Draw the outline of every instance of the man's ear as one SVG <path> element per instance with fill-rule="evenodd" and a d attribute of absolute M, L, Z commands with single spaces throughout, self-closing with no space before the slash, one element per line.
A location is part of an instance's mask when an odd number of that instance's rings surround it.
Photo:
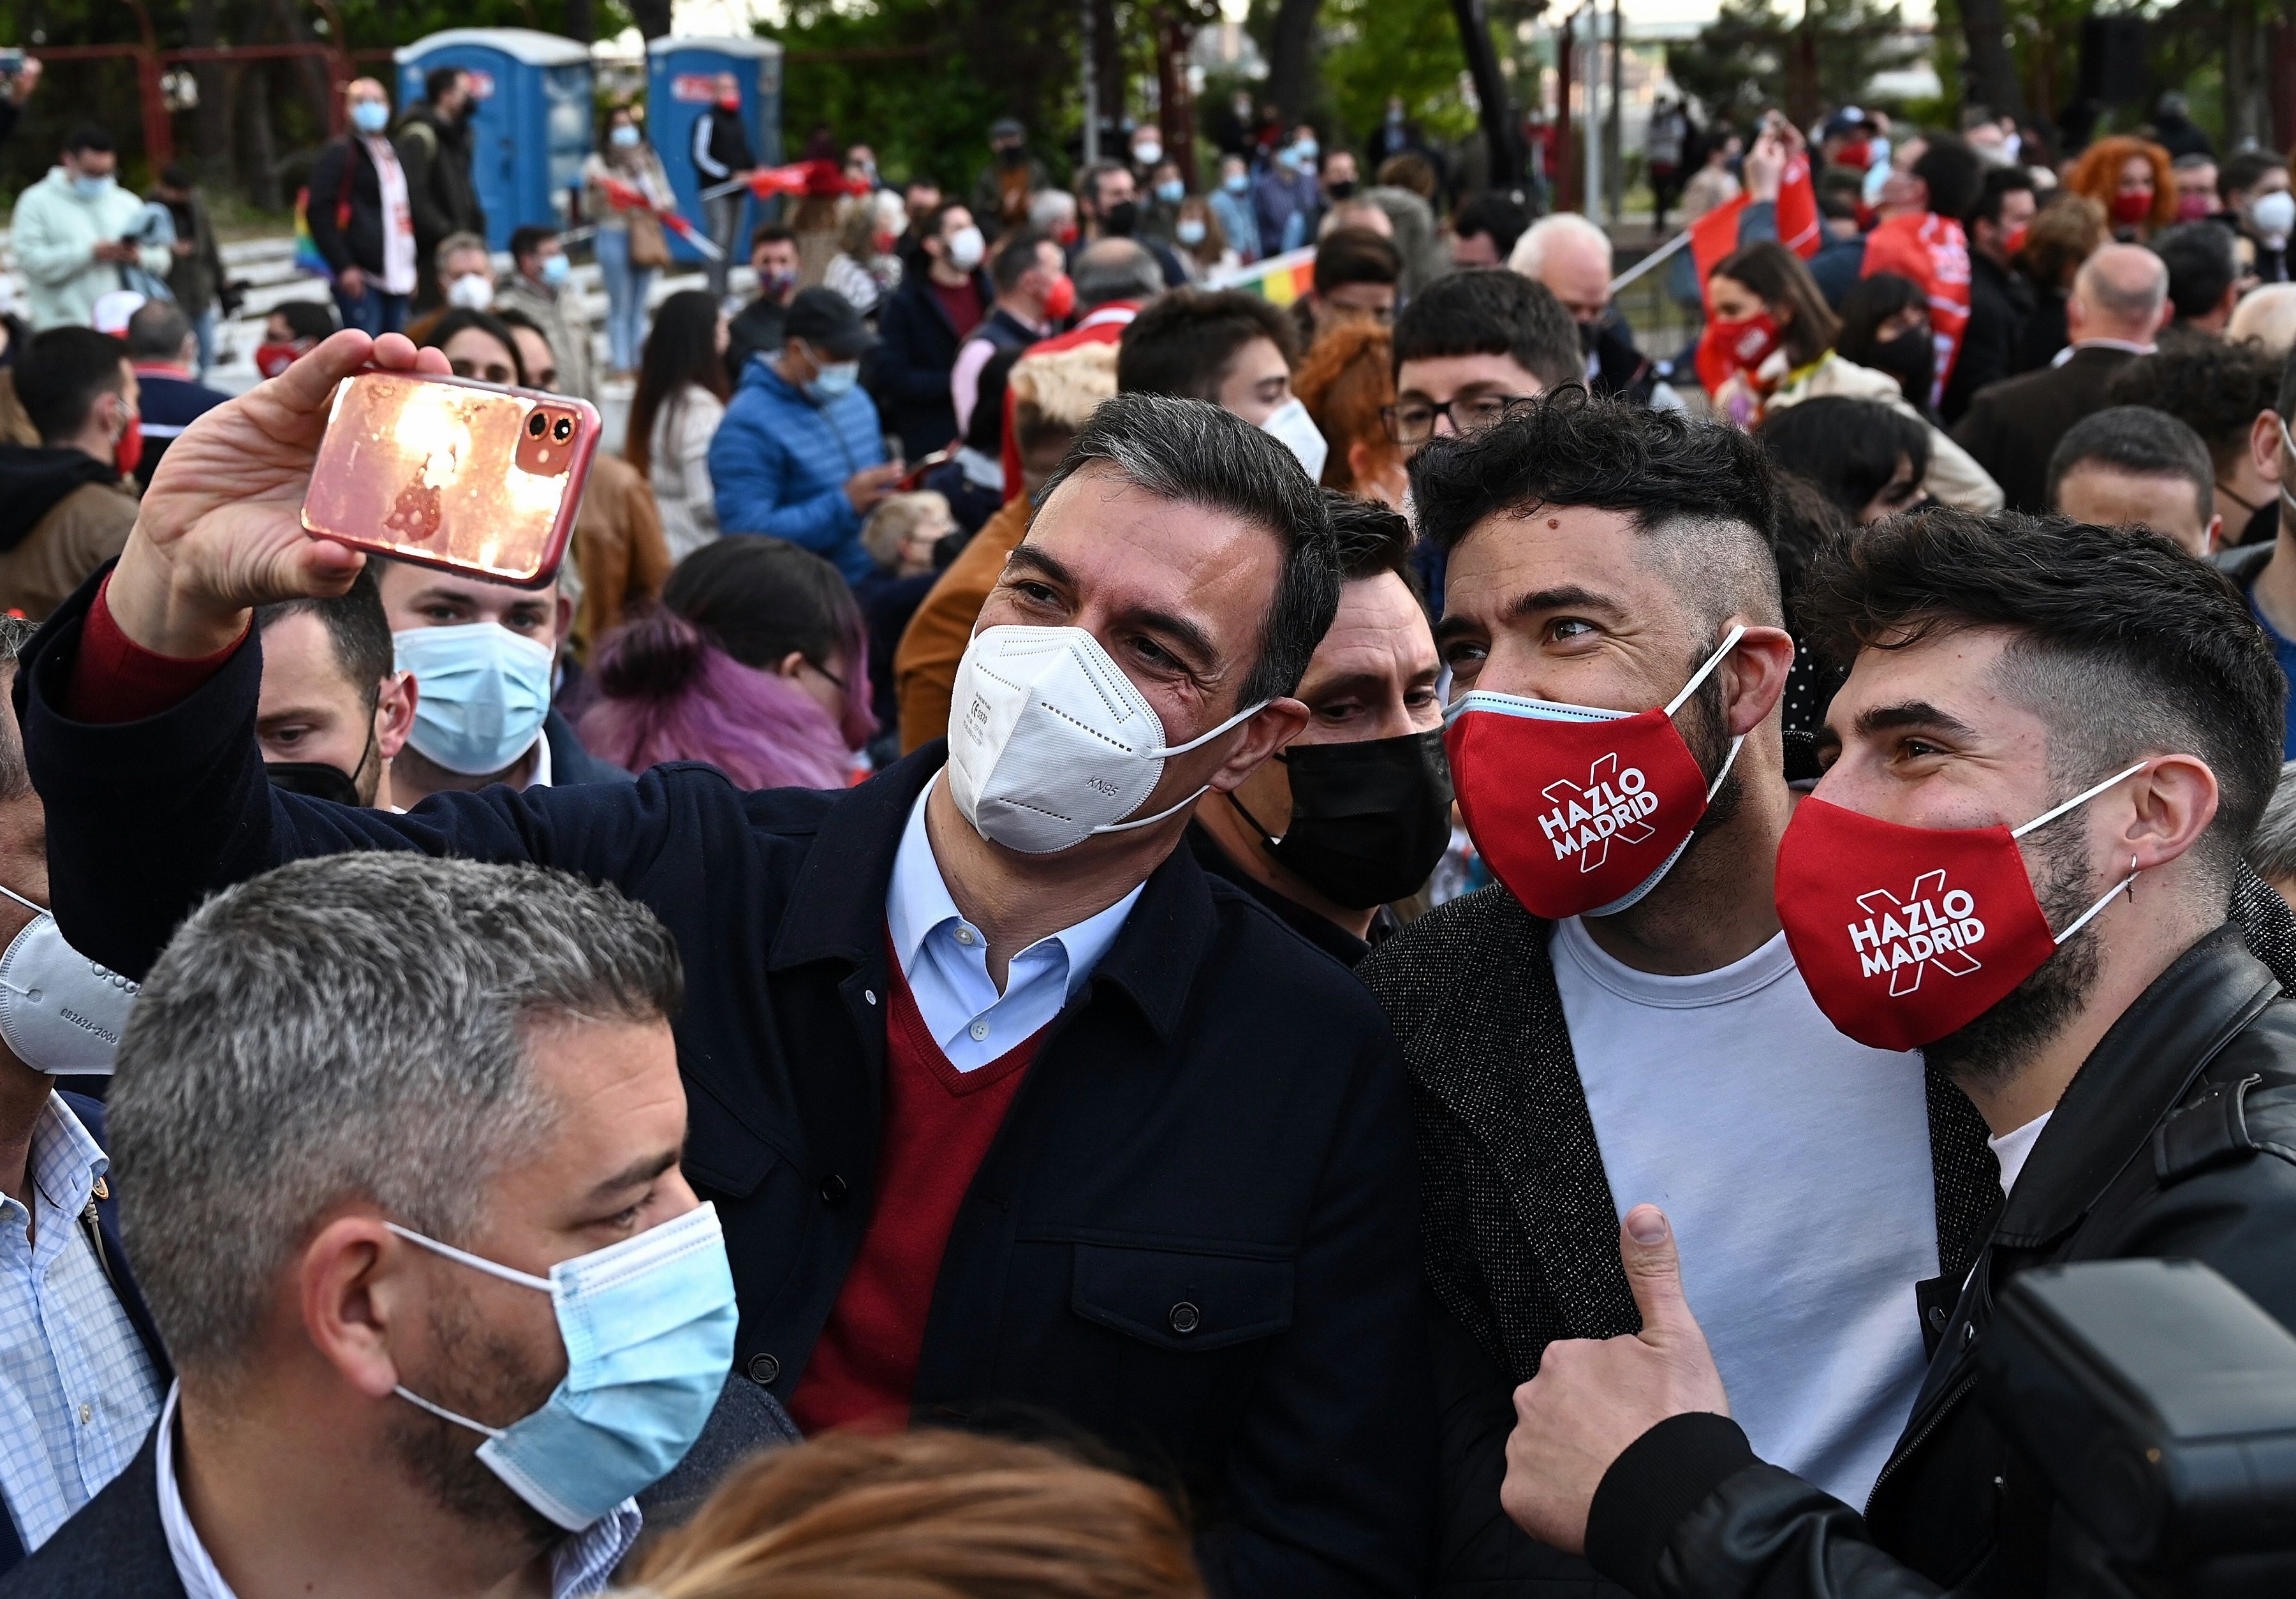
<path fill-rule="evenodd" d="M 2154 758 L 2151 769 L 2131 778 L 2132 810 L 2112 849 L 2117 856 L 2125 850 L 2134 870 L 2149 870 L 2175 861 L 2190 850 L 2216 819 L 2219 800 L 2218 783 L 2208 764 L 2196 755 L 2180 753 Z"/>
<path fill-rule="evenodd" d="M 390 1348 L 392 1335 L 420 1326 L 427 1295 L 417 1279 L 414 1247 L 404 1243 L 373 1214 L 341 1214 L 318 1229 L 295 1257 L 291 1268 L 302 1330 L 316 1353 L 343 1382 L 369 1398 L 389 1397 L 400 1378 Z"/>
<path fill-rule="evenodd" d="M 1213 791 L 1231 792 L 1249 778 L 1252 773 L 1305 729 L 1310 713 L 1303 701 L 1287 696 L 1276 698 L 1241 726 L 1241 736 L 1222 765 L 1206 780 Z"/>
<path fill-rule="evenodd" d="M 1792 636 L 1780 627 L 1751 626 L 1715 671 L 1723 686 L 1726 724 L 1732 737 L 1747 735 L 1770 717 L 1781 701 L 1796 654 Z"/>
<path fill-rule="evenodd" d="M 380 758 L 388 762 L 402 750 L 410 734 L 419 701 L 419 686 L 414 674 L 410 671 L 394 672 L 383 679 L 379 691 L 374 722 L 374 735 Z"/>
<path fill-rule="evenodd" d="M 2275 410 L 2260 410 L 2252 422 L 2250 438 L 2251 464 L 2260 477 L 2276 484 L 2282 480 L 2280 418 Z"/>

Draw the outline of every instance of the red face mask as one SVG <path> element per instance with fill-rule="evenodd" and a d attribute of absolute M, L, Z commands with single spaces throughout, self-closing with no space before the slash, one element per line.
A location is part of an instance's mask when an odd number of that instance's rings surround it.
<path fill-rule="evenodd" d="M 1965 1027 L 1998 1004 L 2135 878 L 2133 872 L 2061 933 L 2051 931 L 2015 840 L 2144 768 L 2141 762 L 2017 828 L 1931 829 L 1890 823 L 1810 797 L 1801 800 L 1781 842 L 1775 873 L 1775 905 L 1790 948 L 1816 1004 L 1842 1034 L 1870 1047 L 1897 1051 L 1920 1048 Z"/>
<path fill-rule="evenodd" d="M 120 476 L 132 476 L 142 459 L 144 440 L 140 415 L 130 416 L 115 446 L 115 463 Z"/>
<path fill-rule="evenodd" d="M 2204 193 L 2179 193 L 2177 214 L 2180 222 L 2202 219 L 2216 213 L 2210 196 Z"/>
<path fill-rule="evenodd" d="M 301 352 L 300 347 L 293 343 L 266 343 L 258 346 L 254 356 L 254 364 L 260 375 L 266 379 L 275 378 L 282 374 Z"/>
<path fill-rule="evenodd" d="M 1780 329 L 1767 310 L 1739 320 L 1710 319 L 1700 341 L 1696 356 L 1697 369 L 1710 393 L 1736 372 L 1753 373 L 1778 347 L 1781 340 Z"/>
<path fill-rule="evenodd" d="M 2029 225 L 2021 224 L 2002 236 L 2002 248 L 2005 254 L 2013 256 L 2024 248 L 2029 234 Z"/>
<path fill-rule="evenodd" d="M 721 95 L 717 102 L 718 108 L 729 111 L 739 111 L 741 105 L 740 96 L 736 94 L 728 95 Z"/>
<path fill-rule="evenodd" d="M 2122 191 L 2114 195 L 2112 209 L 2113 219 L 2122 225 L 2136 225 L 2144 222 L 2152 213 L 2154 197 L 2151 189 Z"/>
<path fill-rule="evenodd" d="M 1668 705 L 1636 715 L 1479 691 L 1467 693 L 1452 709 L 1446 736 L 1457 802 L 1478 849 L 1509 891 L 1533 914 L 1549 919 L 1622 912 L 1655 888 L 1689 843 L 1693 828 L 1729 770 L 1742 740 L 1734 740 L 1729 757 L 1710 784 L 1671 718 L 1740 639 L 1743 627 L 1737 627 Z"/>
<path fill-rule="evenodd" d="M 1839 163 L 1862 173 L 1872 165 L 1871 144 L 1863 140 L 1844 144 L 1838 153 Z"/>
<path fill-rule="evenodd" d="M 1076 295 L 1073 279 L 1063 273 L 1054 280 L 1044 299 L 1044 307 L 1046 316 L 1054 323 L 1065 321 L 1075 309 Z"/>

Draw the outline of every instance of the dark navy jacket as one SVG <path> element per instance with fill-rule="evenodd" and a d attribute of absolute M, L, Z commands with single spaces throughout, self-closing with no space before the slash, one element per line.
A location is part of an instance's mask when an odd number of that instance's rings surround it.
<path fill-rule="evenodd" d="M 101 1241 L 102 1264 L 118 1293 L 123 1310 L 144 1344 L 163 1388 L 172 1381 L 172 1369 L 158 1333 L 130 1271 L 119 1230 L 116 1185 L 107 1183 L 105 1193 L 95 1200 L 98 1235 Z M 108 1147 L 105 1109 L 102 1102 L 73 1093 L 62 1093 L 62 1097 L 99 1147 Z M 12 1516 L 0 1513 L 0 1573 L 5 1573 L 23 1560 L 25 1554 Z"/>
<path fill-rule="evenodd" d="M 917 1422 L 939 1424 L 1054 1423 L 1099 1437 L 1149 1476 L 1188 1494 L 1209 1577 L 1222 1596 L 1406 1595 L 1421 1579 L 1431 1516 L 1434 1418 L 1421 1300 L 1412 1111 L 1398 1050 L 1383 1014 L 1356 980 L 1178 849 L 1156 870 L 1095 974 L 1051 1026 L 957 1216 L 938 1275 L 912 1402 Z M 274 790 L 254 739 L 261 642 L 250 637 L 209 682 L 176 708 L 131 725 L 77 725 L 58 713 L 94 580 L 29 645 L 15 688 L 29 763 L 49 812 L 50 886 L 62 932 L 92 958 L 139 975 L 201 896 L 286 860 L 356 848 L 405 848 L 482 860 L 540 861 L 611 883 L 652 908 L 678 939 L 688 996 L 675 1026 L 690 1116 L 685 1173 L 722 1214 L 741 1309 L 736 1369 L 783 1399 L 794 1392 L 876 1202 L 890 969 L 884 904 L 910 805 L 945 758 L 936 742 L 854 790 L 742 792 L 706 766 L 660 766 L 628 784 L 435 795 L 405 816 L 346 808 Z"/>

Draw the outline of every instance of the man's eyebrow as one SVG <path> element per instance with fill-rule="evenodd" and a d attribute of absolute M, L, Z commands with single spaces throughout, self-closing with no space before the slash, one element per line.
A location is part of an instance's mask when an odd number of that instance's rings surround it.
<path fill-rule="evenodd" d="M 1614 617 L 1625 615 L 1624 608 L 1615 600 L 1579 586 L 1570 585 L 1530 592 L 1518 597 L 1506 607 L 1506 615 L 1509 620 L 1519 620 L 1543 611 L 1569 609 L 1601 611 Z"/>
<path fill-rule="evenodd" d="M 1916 728 L 1926 729 L 1955 740 L 1972 740 L 1980 736 L 1978 730 L 1928 701 L 1910 701 L 1873 707 L 1858 713 L 1855 726 L 1861 736 L 1872 736 L 1887 731 Z"/>
<path fill-rule="evenodd" d="M 1192 660 L 1191 664 L 1200 673 L 1210 669 L 1219 659 L 1215 644 L 1201 624 L 1173 612 L 1152 607 L 1136 607 L 1119 613 L 1119 619 L 1129 625 L 1159 633 Z M 1014 548 L 1007 559 L 1007 571 L 1016 565 L 1032 571 L 1036 576 L 1074 590 L 1077 581 L 1068 567 L 1054 556 L 1024 542 Z"/>
<path fill-rule="evenodd" d="M 660 1177 L 676 1164 L 680 1156 L 680 1150 L 671 1149 L 642 1156 L 614 1175 L 600 1181 L 590 1190 L 589 1197 L 592 1201 L 603 1201 L 629 1189 L 642 1185 Z"/>
<path fill-rule="evenodd" d="M 1479 636 L 1484 631 L 1479 624 L 1469 619 L 1456 613 L 1445 615 L 1435 626 L 1433 632 L 1439 649 L 1448 643 L 1463 637 Z"/>
<path fill-rule="evenodd" d="M 1055 583 L 1074 587 L 1074 575 L 1064 563 L 1040 549 L 1024 542 L 1013 548 L 1007 558 L 1006 570 L 1018 566 L 1032 571 L 1037 576 Z"/>
<path fill-rule="evenodd" d="M 1385 674 L 1374 671 L 1361 671 L 1343 675 L 1316 687 L 1317 699 L 1347 694 L 1377 697 L 1391 681 Z M 1431 678 L 1435 675 L 1432 671 L 1414 676 Z"/>

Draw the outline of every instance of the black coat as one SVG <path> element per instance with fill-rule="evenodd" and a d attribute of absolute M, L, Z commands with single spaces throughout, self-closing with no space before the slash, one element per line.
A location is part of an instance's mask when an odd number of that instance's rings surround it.
<path fill-rule="evenodd" d="M 1423 1560 L 1433 1441 L 1418 1284 L 1417 1201 L 1406 1091 L 1393 1036 L 1361 985 L 1177 849 L 1152 875 L 1110 951 L 1047 1034 L 956 1218 L 938 1277 L 913 1399 L 918 1421 L 960 1425 L 1049 1412 L 1193 1495 L 1208 1573 L 1221 1595 L 1351 1595 L 1409 1592 Z M 253 737 L 261 642 L 253 637 L 182 705 L 133 725 L 85 726 L 58 713 L 94 580 L 29 646 L 17 688 L 29 765 L 49 805 L 52 891 L 62 931 L 94 959 L 141 974 L 201 896 L 288 859 L 357 848 L 409 848 L 482 860 L 537 860 L 609 882 L 652 908 L 678 939 L 687 988 L 676 1034 L 690 1111 L 685 1173 L 721 1211 L 741 1308 L 736 1367 L 782 1398 L 794 1392 L 875 1203 L 890 974 L 884 906 L 895 850 L 913 801 L 944 758 L 937 742 L 855 790 L 744 793 L 705 766 L 657 767 L 631 784 L 435 795 L 406 816 L 345 808 L 273 790 Z M 152 825 L 152 794 L 169 795 L 165 827 Z"/>
<path fill-rule="evenodd" d="M 406 180 L 417 246 L 418 273 L 427 280 L 434 275 L 433 252 L 437 244 L 450 233 L 466 231 L 486 235 L 486 219 L 472 175 L 472 139 L 469 114 L 455 121 L 443 120 L 425 103 L 419 102 L 408 111 L 392 140 Z"/>
<path fill-rule="evenodd" d="M 1948 425 L 1959 420 L 1980 389 L 2012 375 L 2017 347 L 2028 318 L 2035 308 L 2031 284 L 1979 251 L 1971 250 L 1971 311 L 1954 370 L 1945 388 L 1939 414 Z"/>
<path fill-rule="evenodd" d="M 348 134 L 327 141 L 313 163 L 308 184 L 307 216 L 314 246 L 337 274 L 352 266 L 379 279 L 385 268 L 385 244 L 380 175 L 363 141 Z M 348 226 L 338 226 L 338 210 L 347 201 L 348 212 Z"/>
<path fill-rule="evenodd" d="M 958 437 L 950 378 L 963 340 L 974 330 L 956 328 L 931 285 L 928 265 L 921 258 L 904 273 L 900 283 L 882 305 L 871 384 L 890 429 L 900 435 L 906 457 L 914 462 L 948 445 Z M 994 305 L 994 289 L 985 272 L 974 275 L 984 312 Z"/>
<path fill-rule="evenodd" d="M 119 1228 L 117 1195 L 108 1179 L 103 1193 L 94 1200 L 102 1263 L 128 1320 L 144 1346 L 163 1388 L 172 1381 L 172 1368 L 156 1328 L 131 1273 Z M 98 1147 L 108 1147 L 105 1107 L 101 1101 L 66 1092 L 62 1096 Z M 25 1559 L 25 1553 L 12 1515 L 0 1512 L 0 1574 L 7 1573 Z"/>
<path fill-rule="evenodd" d="M 1948 1588 L 1970 1599 L 2021 1599 L 2046 1593 L 2055 1500 L 2044 1474 L 2009 1444 L 1975 1398 L 1976 1365 L 2001 1288 L 2020 1271 L 2074 1260 L 2163 1257 L 2194 1259 L 2212 1266 L 2284 1324 L 2296 1330 L 2296 1004 L 2281 999 L 2282 980 L 2244 947 L 2240 929 L 2226 925 L 2197 943 L 2125 1012 L 2080 1068 L 2040 1136 L 1944 1329 L 1905 1433 L 1878 1481 L 1865 1518 L 1789 1473 L 1757 1461 L 1734 1424 L 1717 1415 L 1676 1417 L 1650 1431 L 1612 1464 L 1595 1498 L 1587 1546 L 1593 1562 L 1644 1599 L 1708 1599 L 1759 1594 L 1768 1599 L 1913 1599 Z"/>
<path fill-rule="evenodd" d="M 2057 445 L 2076 422 L 2111 404 L 2108 384 L 2118 371 L 2136 356 L 2128 350 L 2093 345 L 2077 350 L 2061 365 L 2046 367 L 1997 382 L 1978 392 L 1951 435 L 2002 488 L 2009 509 L 2037 514 L 2046 509 L 2047 465 Z"/>

